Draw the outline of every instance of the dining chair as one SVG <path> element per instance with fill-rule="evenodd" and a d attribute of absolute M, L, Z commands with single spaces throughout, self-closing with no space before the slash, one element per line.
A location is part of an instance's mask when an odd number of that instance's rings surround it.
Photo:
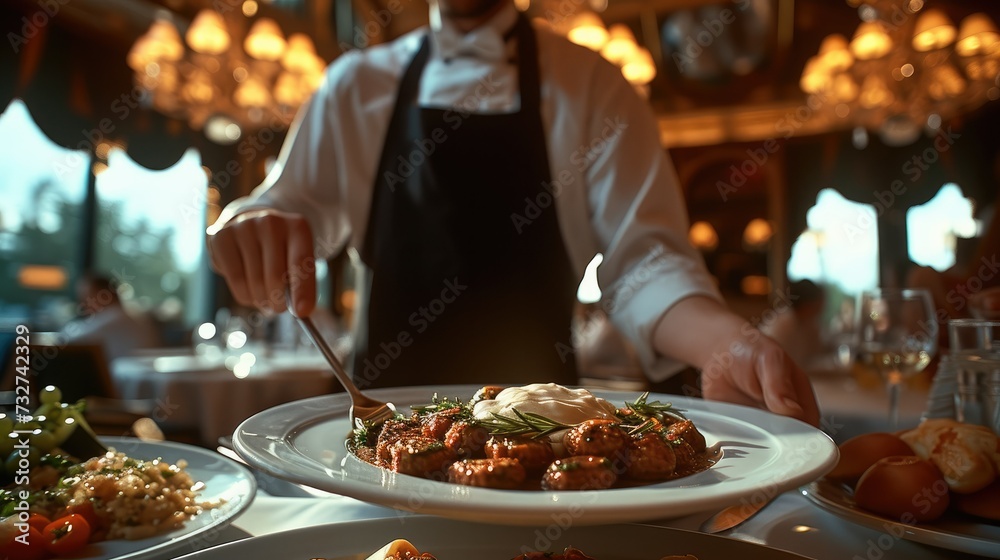
<path fill-rule="evenodd" d="M 98 435 L 129 435 L 133 433 L 132 427 L 136 421 L 151 415 L 155 404 L 151 399 L 122 399 L 113 384 L 108 363 L 102 346 L 98 344 L 68 344 L 59 346 L 31 345 L 32 392 L 36 393 L 48 385 L 58 386 L 62 394 L 64 402 L 73 403 L 82 399 L 86 402 L 84 416 Z"/>

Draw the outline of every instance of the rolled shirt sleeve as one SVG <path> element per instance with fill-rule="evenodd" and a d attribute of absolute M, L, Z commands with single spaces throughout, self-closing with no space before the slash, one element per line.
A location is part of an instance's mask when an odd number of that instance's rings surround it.
<path fill-rule="evenodd" d="M 336 106 L 339 100 L 337 89 L 345 84 L 345 75 L 352 65 L 350 53 L 336 60 L 328 69 L 324 79 L 310 100 L 300 109 L 293 122 L 276 162 L 263 182 L 249 194 L 228 204 L 213 227 L 219 228 L 235 216 L 252 210 L 268 208 L 300 214 L 306 218 L 313 232 L 317 258 L 326 258 L 336 253 L 343 245 L 350 231 L 349 220 L 346 213 L 337 162 L 340 149 L 336 136 Z"/>
<path fill-rule="evenodd" d="M 601 64 L 593 77 L 603 86 L 595 85 L 590 138 L 606 138 L 606 148 L 589 152 L 590 163 L 585 172 L 593 225 L 605 259 L 597 270 L 602 293 L 602 306 L 618 329 L 635 347 L 644 371 L 652 380 L 662 380 L 683 367 L 680 362 L 658 355 L 653 346 L 653 334 L 660 319 L 679 300 L 696 295 L 705 296 L 721 301 L 721 296 L 699 253 L 689 243 L 687 235 L 689 224 L 682 192 L 670 158 L 660 144 L 656 119 L 649 107 L 623 78 L 617 68 Z"/>

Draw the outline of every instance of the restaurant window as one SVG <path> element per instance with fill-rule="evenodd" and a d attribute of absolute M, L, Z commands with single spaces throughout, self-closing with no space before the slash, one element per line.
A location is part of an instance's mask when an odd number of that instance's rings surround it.
<path fill-rule="evenodd" d="M 95 243 L 95 267 L 117 280 L 123 300 L 151 312 L 163 321 L 193 324 L 203 319 L 209 293 L 209 276 L 206 269 L 204 232 L 206 219 L 207 177 L 196 150 L 190 149 L 170 168 L 159 171 L 149 170 L 134 162 L 123 149 L 113 148 L 108 154 L 108 165 L 96 177 L 98 212 Z"/>
<path fill-rule="evenodd" d="M 853 295 L 878 285 L 879 267 L 877 217 L 874 206 L 849 201 L 832 188 L 819 191 L 816 203 L 807 213 L 807 228 L 793 244 L 787 271 L 789 279 L 793 281 L 808 279 L 823 285 L 836 287 L 843 293 Z"/>
<path fill-rule="evenodd" d="M 83 247 L 83 205 L 89 173 L 90 157 L 85 151 L 67 149 L 53 143 L 35 124 L 25 104 L 19 100 L 13 100 L 0 116 L 0 323 L 32 321 L 37 329 L 56 329 L 72 316 L 75 308 L 74 283 L 81 265 L 80 257 Z"/>
<path fill-rule="evenodd" d="M 973 206 L 971 201 L 963 196 L 959 186 L 953 183 L 948 183 L 943 186 L 931 200 L 922 205 L 912 207 L 907 212 L 906 216 L 909 259 L 918 265 L 931 267 L 939 271 L 944 271 L 955 265 L 958 259 L 958 249 L 959 239 L 971 239 L 976 237 L 978 228 L 973 216 Z"/>

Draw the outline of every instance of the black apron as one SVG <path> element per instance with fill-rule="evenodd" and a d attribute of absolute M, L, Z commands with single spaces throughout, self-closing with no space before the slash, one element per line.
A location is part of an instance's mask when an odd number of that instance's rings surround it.
<path fill-rule="evenodd" d="M 431 49 L 428 36 L 403 76 L 376 177 L 366 237 L 361 256 L 367 268 L 368 298 L 362 297 L 353 373 L 360 387 L 466 383 L 520 384 L 535 382 L 577 383 L 571 345 L 570 328 L 577 284 L 559 228 L 550 186 L 551 176 L 540 110 L 540 93 L 536 36 L 527 19 L 520 17 L 514 29 L 518 47 L 520 111 L 510 114 L 472 114 L 451 110 L 421 108 L 418 104 L 419 82 Z"/>

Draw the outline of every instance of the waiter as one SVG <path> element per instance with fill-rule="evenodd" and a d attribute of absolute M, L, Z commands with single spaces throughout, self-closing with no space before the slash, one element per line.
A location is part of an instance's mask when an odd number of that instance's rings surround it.
<path fill-rule="evenodd" d="M 363 264 L 353 375 L 362 387 L 455 383 L 576 382 L 570 334 L 575 291 L 586 265 L 598 251 L 605 256 L 598 274 L 609 316 L 635 346 L 647 372 L 670 372 L 681 362 L 702 367 L 705 397 L 761 406 L 815 423 L 819 418 L 809 382 L 776 345 L 725 308 L 697 252 L 687 243 L 687 219 L 674 172 L 660 145 L 654 116 L 616 69 L 597 54 L 530 24 L 508 0 L 431 0 L 430 29 L 419 29 L 389 44 L 344 54 L 328 68 L 323 84 L 298 117 L 272 173 L 250 196 L 233 202 L 208 232 L 213 264 L 241 303 L 278 311 L 285 309 L 284 291 L 290 284 L 296 313 L 305 315 L 313 310 L 316 290 L 312 262 L 350 246 Z"/>

